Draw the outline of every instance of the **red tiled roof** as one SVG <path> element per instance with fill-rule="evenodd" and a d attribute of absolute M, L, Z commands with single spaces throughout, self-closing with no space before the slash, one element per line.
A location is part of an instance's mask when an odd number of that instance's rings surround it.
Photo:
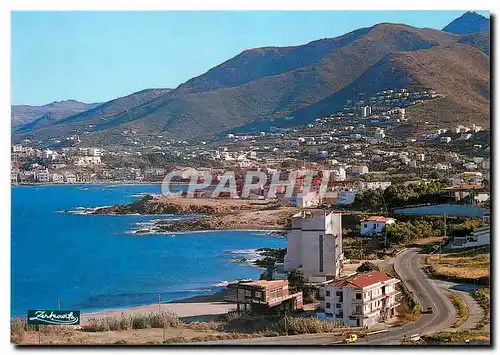
<path fill-rule="evenodd" d="M 362 288 L 367 287 L 374 284 L 392 279 L 392 278 L 383 272 L 377 271 L 373 271 L 371 272 L 365 273 L 351 277 L 346 279 L 334 281 L 328 284 L 329 286 L 344 287 L 353 287 Z"/>
<path fill-rule="evenodd" d="M 382 222 L 386 222 L 390 219 L 382 216 L 372 216 L 362 221 L 367 221 Z"/>
<path fill-rule="evenodd" d="M 349 280 L 349 283 L 355 286 L 356 287 L 366 287 L 382 281 L 387 281 L 391 279 L 392 278 L 383 272 L 377 271 L 372 271 L 372 272 L 361 274 Z"/>

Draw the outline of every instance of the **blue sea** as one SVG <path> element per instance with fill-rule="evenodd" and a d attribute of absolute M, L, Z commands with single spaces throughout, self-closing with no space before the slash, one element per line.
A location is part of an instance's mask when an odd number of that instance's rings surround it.
<path fill-rule="evenodd" d="M 285 238 L 268 236 L 265 232 L 251 231 L 194 232 L 175 234 L 133 234 L 150 220 L 176 218 L 180 216 L 104 216 L 83 214 L 84 208 L 129 203 L 146 193 L 160 193 L 160 185 L 61 185 L 57 186 L 17 186 L 12 188 L 11 285 L 11 315 L 25 315 L 28 309 L 55 309 L 59 298 L 62 309 L 75 309 L 87 312 L 155 303 L 159 293 L 162 301 L 169 301 L 194 296 L 214 293 L 222 288 L 221 283 L 245 278 L 258 279 L 262 270 L 253 266 L 248 262 L 234 262 L 234 259 L 255 258 L 255 249 L 267 247 L 286 247 Z"/>

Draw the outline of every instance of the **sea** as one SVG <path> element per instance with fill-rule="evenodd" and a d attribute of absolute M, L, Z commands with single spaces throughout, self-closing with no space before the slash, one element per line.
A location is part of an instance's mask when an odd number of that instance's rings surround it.
<path fill-rule="evenodd" d="M 285 248 L 286 240 L 263 231 L 211 231 L 170 234 L 139 234 L 133 233 L 158 219 L 176 219 L 184 216 L 164 215 L 134 215 L 120 216 L 87 214 L 92 207 L 129 203 L 146 194 L 160 194 L 160 185 L 72 185 L 12 186 L 11 247 L 11 316 L 25 315 L 28 309 L 57 309 L 58 302 L 63 309 L 91 312 L 142 305 L 177 300 L 195 296 L 212 294 L 224 288 L 228 282 L 244 279 L 258 279 L 263 270 L 251 264 L 258 256 L 256 248 Z"/>

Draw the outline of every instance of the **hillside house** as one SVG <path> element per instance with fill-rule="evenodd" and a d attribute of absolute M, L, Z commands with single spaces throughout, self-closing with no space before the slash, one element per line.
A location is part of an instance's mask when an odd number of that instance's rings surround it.
<path fill-rule="evenodd" d="M 381 216 L 373 216 L 361 221 L 361 235 L 366 236 L 374 236 L 379 235 L 383 232 L 384 228 L 388 225 L 394 224 L 397 221 L 393 218 L 389 218 Z"/>

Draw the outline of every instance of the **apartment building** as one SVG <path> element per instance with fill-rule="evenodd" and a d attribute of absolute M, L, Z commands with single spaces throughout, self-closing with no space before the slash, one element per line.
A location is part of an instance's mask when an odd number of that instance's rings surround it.
<path fill-rule="evenodd" d="M 259 280 L 251 282 L 242 282 L 231 284 L 227 287 L 228 292 L 225 300 L 231 302 L 236 302 L 238 312 L 248 312 L 260 314 L 272 313 L 277 314 L 294 311 L 303 308 L 303 296 L 302 292 L 291 294 L 289 292 L 288 280 L 275 280 L 273 281 Z"/>
<path fill-rule="evenodd" d="M 342 245 L 342 214 L 338 213 L 332 213 L 303 211 L 292 216 L 292 227 L 287 236 L 287 252 L 284 259 L 284 270 L 287 272 L 295 268 L 301 269 L 304 274 L 312 282 L 324 282 L 330 279 L 338 278 L 342 267 L 343 256 Z"/>
<path fill-rule="evenodd" d="M 373 271 L 344 279 L 333 281 L 321 287 L 319 291 L 320 297 L 320 309 L 324 312 L 320 317 L 336 322 L 340 322 L 351 327 L 370 327 L 377 323 L 385 321 L 395 316 L 395 308 L 400 304 L 397 300 L 397 296 L 400 292 L 396 290 L 395 285 L 400 282 L 398 279 L 392 278 L 383 272 L 377 271 Z"/>

